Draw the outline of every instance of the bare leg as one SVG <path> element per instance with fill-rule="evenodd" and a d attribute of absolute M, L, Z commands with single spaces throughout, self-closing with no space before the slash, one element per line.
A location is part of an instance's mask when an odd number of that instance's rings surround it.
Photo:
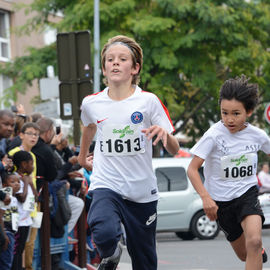
<path fill-rule="evenodd" d="M 246 261 L 246 265 L 245 270 L 262 270 L 262 247 L 261 230 L 262 224 L 260 215 L 250 215 L 245 218 L 241 224 L 244 232 L 236 241 L 230 242 L 236 254 L 242 261 Z"/>

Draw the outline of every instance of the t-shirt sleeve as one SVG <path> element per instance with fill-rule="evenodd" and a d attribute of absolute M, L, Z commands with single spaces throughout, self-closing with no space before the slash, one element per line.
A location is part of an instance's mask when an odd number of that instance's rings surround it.
<path fill-rule="evenodd" d="M 174 132 L 175 130 L 170 117 L 167 109 L 165 106 L 157 96 L 153 95 L 151 106 L 151 124 L 153 125 L 157 125 L 162 127 L 168 131 L 170 133 Z"/>
<path fill-rule="evenodd" d="M 212 150 L 214 146 L 214 141 L 212 137 L 208 135 L 210 134 L 209 133 L 205 133 L 201 139 L 191 148 L 190 152 L 195 155 L 205 160 L 208 155 L 209 155 Z"/>
<path fill-rule="evenodd" d="M 94 120 L 92 119 L 91 112 L 91 104 L 89 102 L 89 97 L 85 97 L 83 101 L 81 107 L 81 119 L 84 126 L 88 126 L 90 124 L 94 123 Z"/>
<path fill-rule="evenodd" d="M 265 153 L 269 155 L 270 153 L 270 140 L 268 135 L 263 131 L 264 137 L 264 142 L 262 144 L 261 150 Z"/>

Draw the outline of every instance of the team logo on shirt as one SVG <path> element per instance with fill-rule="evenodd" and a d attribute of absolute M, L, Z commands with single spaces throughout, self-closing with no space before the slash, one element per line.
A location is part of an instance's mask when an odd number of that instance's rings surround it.
<path fill-rule="evenodd" d="M 138 112 L 134 112 L 131 116 L 131 119 L 132 123 L 136 124 L 141 123 L 143 119 L 143 115 L 142 113 L 137 111 Z"/>

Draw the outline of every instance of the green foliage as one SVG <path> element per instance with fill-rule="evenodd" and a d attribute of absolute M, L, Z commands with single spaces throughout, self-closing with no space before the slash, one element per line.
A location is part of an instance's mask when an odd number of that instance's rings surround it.
<path fill-rule="evenodd" d="M 251 119 L 255 124 L 264 127 L 268 126 L 263 119 L 264 103 L 270 100 L 269 84 L 270 80 L 270 38 L 270 1 L 217 0 L 102 0 L 100 4 L 100 21 L 101 47 L 111 37 L 118 34 L 124 34 L 135 38 L 141 45 L 144 51 L 144 64 L 141 79 L 141 86 L 146 90 L 156 93 L 168 108 L 174 123 L 178 123 L 176 130 L 188 134 L 192 139 L 191 144 L 206 131 L 211 124 L 219 120 L 219 110 L 217 102 L 219 89 L 224 80 L 244 73 L 260 86 L 261 104 L 255 114 Z M 37 16 L 20 30 L 25 31 L 31 31 L 35 29 L 41 29 L 46 25 L 50 25 L 56 28 L 59 32 L 84 30 L 88 29 L 93 33 L 94 1 L 80 0 L 35 0 L 32 5 L 28 6 L 28 12 L 37 12 Z M 0 71 L 15 79 L 15 84 L 12 90 L 14 94 L 25 89 L 26 84 L 31 83 L 32 79 L 42 77 L 48 64 L 56 65 L 56 54 L 54 46 L 39 50 L 31 50 L 30 55 L 16 60 Z M 63 19 L 58 23 L 50 23 L 48 18 L 52 11 L 60 10 L 64 15 Z"/>

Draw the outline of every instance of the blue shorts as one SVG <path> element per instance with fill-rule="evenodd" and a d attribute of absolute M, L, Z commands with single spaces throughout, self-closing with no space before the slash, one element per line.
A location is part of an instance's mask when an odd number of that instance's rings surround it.
<path fill-rule="evenodd" d="M 156 211 L 157 205 L 157 201 L 146 203 L 137 203 L 124 199 L 117 193 L 109 189 L 102 188 L 91 191 L 92 201 L 87 220 L 100 256 L 104 258 L 111 256 L 114 252 L 118 242 L 122 234 L 121 223 L 124 225 L 127 239 L 126 238 L 128 252 L 131 258 L 133 270 L 157 270 L 156 239 L 156 220 L 157 215 Z"/>

